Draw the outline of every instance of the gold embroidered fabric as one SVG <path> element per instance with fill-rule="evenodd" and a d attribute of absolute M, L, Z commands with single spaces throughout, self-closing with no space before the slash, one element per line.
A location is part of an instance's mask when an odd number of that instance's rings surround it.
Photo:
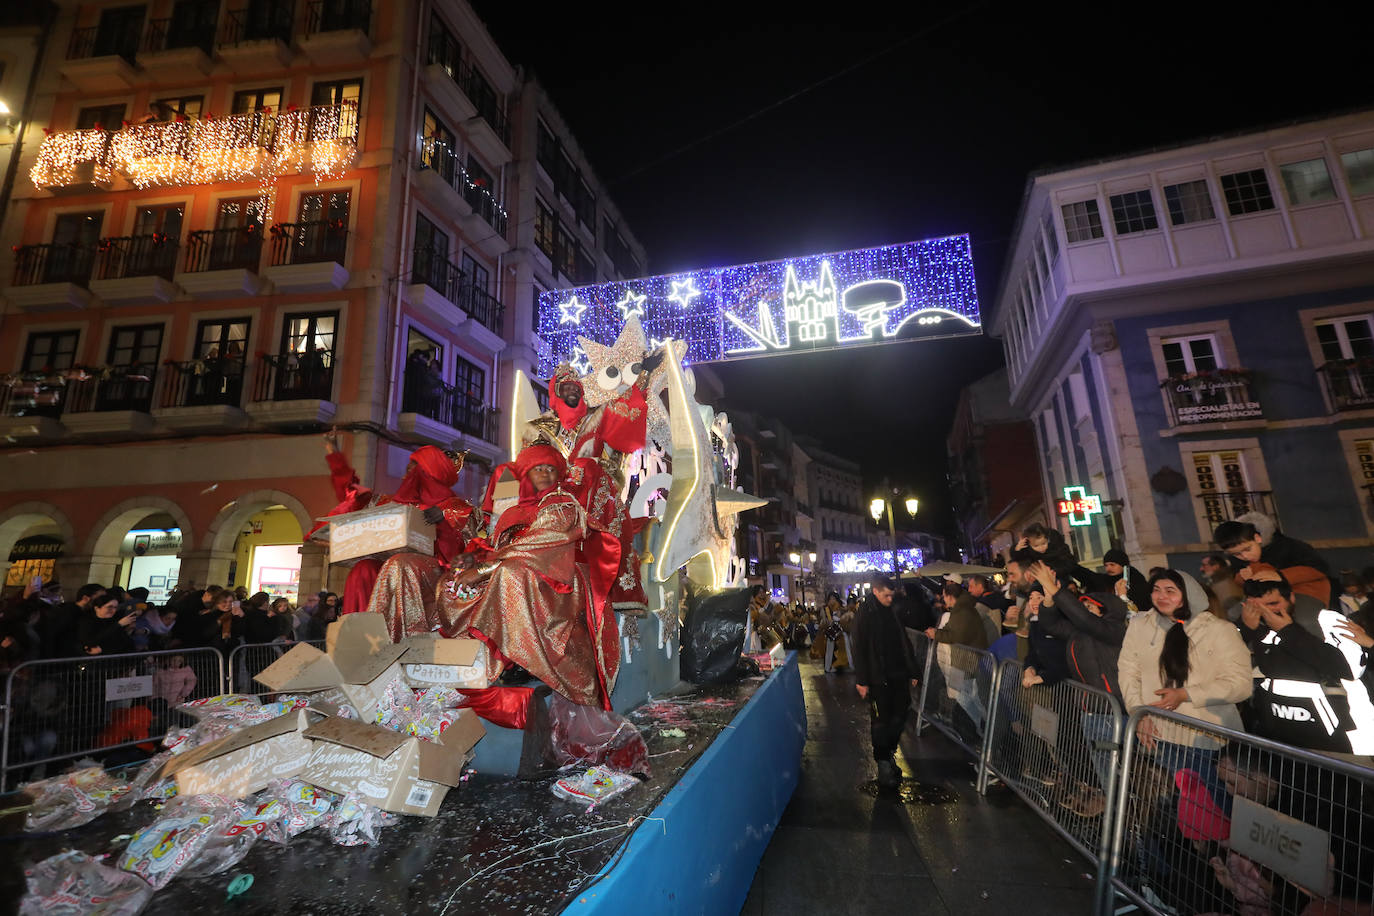
<path fill-rule="evenodd" d="M 429 633 L 434 627 L 434 608 L 436 590 L 443 570 L 436 558 L 413 553 L 398 553 L 389 558 L 380 570 L 367 608 L 369 612 L 381 613 L 387 620 L 393 642 L 398 642 L 406 636 Z"/>

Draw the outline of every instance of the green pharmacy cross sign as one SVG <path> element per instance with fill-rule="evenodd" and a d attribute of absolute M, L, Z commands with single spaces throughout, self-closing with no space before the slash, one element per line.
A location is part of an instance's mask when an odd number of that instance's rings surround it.
<path fill-rule="evenodd" d="M 1093 521 L 1093 516 L 1103 513 L 1101 497 L 1096 494 L 1088 494 L 1083 486 L 1066 486 L 1063 490 L 1063 498 L 1057 501 L 1058 514 L 1067 517 L 1070 526 L 1079 527 L 1091 525 Z"/>

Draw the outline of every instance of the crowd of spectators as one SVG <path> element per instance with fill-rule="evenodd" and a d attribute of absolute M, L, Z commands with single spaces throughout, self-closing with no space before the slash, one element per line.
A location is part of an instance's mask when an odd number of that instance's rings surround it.
<path fill-rule="evenodd" d="M 0 600 L 0 677 L 9 689 L 10 763 L 36 762 L 23 775 L 42 775 L 45 760 L 60 766 L 64 755 L 94 749 L 108 765 L 147 757 L 171 722 L 170 711 L 187 700 L 221 693 L 221 661 L 235 660 L 234 684 L 243 684 L 296 640 L 324 640 L 327 625 L 340 615 L 341 599 L 331 591 L 310 595 L 296 608 L 286 598 L 211 585 L 203 588 L 184 587 L 172 593 L 163 605 L 150 602 L 148 589 L 85 584 L 71 593 L 36 578 L 21 590 Z M 242 645 L 277 646 L 251 654 L 233 652 Z"/>

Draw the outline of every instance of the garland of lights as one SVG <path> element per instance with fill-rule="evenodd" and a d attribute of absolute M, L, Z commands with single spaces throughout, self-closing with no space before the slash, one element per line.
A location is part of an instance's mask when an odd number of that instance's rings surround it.
<path fill-rule="evenodd" d="M 84 179 L 80 173 L 89 164 L 94 182 L 106 183 L 117 170 L 139 189 L 160 186 L 180 186 L 258 179 L 263 212 L 271 212 L 277 179 L 291 172 L 310 172 L 316 183 L 339 178 L 356 159 L 357 106 L 353 101 L 337 105 L 322 105 L 300 110 L 293 106 L 275 114 L 269 110 L 220 117 L 206 116 L 137 124 L 124 123 L 118 131 L 96 129 L 58 133 L 47 131 L 29 176 L 38 189 L 68 186 Z"/>
<path fill-rule="evenodd" d="M 448 142 L 436 137 L 424 137 L 421 142 L 423 160 L 431 169 L 436 152 L 448 156 L 454 160 L 455 175 L 462 181 L 466 189 L 476 192 L 485 197 L 502 219 L 508 219 L 508 211 L 495 197 L 489 188 L 473 180 L 464 167 L 458 164 L 453 151 Z"/>

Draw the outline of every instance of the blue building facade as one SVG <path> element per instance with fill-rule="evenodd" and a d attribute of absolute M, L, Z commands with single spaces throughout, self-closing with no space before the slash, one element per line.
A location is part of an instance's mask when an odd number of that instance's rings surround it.
<path fill-rule="evenodd" d="M 1013 404 L 1033 422 L 1040 448 L 1047 505 L 1082 494 L 1100 498 L 1102 512 L 1062 516 L 1063 529 L 1081 557 L 1092 563 L 1114 544 L 1123 546 L 1139 569 L 1160 563 L 1195 570 L 1217 523 L 1257 511 L 1271 516 L 1283 531 L 1316 545 L 1338 571 L 1374 563 L 1374 114 L 1365 112 L 1035 175 L 1030 178 L 992 326 L 1006 347 Z"/>

